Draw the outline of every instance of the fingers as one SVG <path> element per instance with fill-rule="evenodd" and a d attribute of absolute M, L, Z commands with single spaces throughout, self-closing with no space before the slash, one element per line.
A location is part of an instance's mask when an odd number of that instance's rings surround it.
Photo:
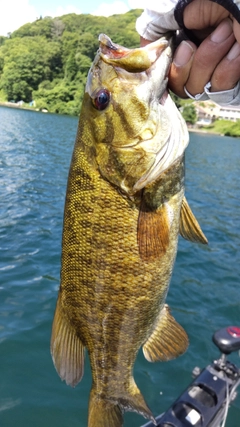
<path fill-rule="evenodd" d="M 184 18 L 184 24 L 187 29 L 195 30 L 197 35 L 199 30 L 207 29 L 211 28 L 215 28 L 221 21 L 229 16 L 229 12 L 223 7 L 218 4 L 211 1 L 201 0 L 194 0 L 185 8 L 183 16 Z M 202 32 L 198 35 L 200 35 L 200 39 L 202 39 Z"/>
<path fill-rule="evenodd" d="M 177 95 L 182 98 L 187 98 L 186 94 L 184 90 L 184 87 L 188 79 L 190 74 L 194 56 L 195 51 L 196 53 L 197 47 L 192 42 L 188 41 L 182 41 L 176 50 L 170 70 L 169 75 L 169 88 Z"/>
<path fill-rule="evenodd" d="M 235 87 L 240 78 L 240 45 L 236 42 L 232 47 L 226 56 L 219 64 L 216 68 L 212 76 L 211 81 L 211 92 L 225 91 L 231 89 Z"/>
<path fill-rule="evenodd" d="M 184 88 L 193 96 L 203 93 L 205 85 L 209 82 L 211 83 L 211 92 L 218 92 L 227 91 L 234 88 L 240 79 L 240 26 L 236 20 L 231 21 L 229 18 L 225 18 L 209 36 L 205 38 L 198 48 L 190 41 L 182 41 L 175 52 L 169 74 L 169 88 L 177 95 L 182 98 L 187 98 Z M 141 47 L 151 42 L 141 38 Z M 197 2 L 202 0 L 196 0 L 192 4 Z"/>
<path fill-rule="evenodd" d="M 238 45 L 235 44 L 235 37 L 233 31 L 232 21 L 229 19 L 224 19 L 219 25 L 201 44 L 198 49 L 192 42 L 182 42 L 178 47 L 175 53 L 169 76 L 169 86 L 171 90 L 179 96 L 185 98 L 184 85 L 190 94 L 194 96 L 200 94 L 204 91 L 204 87 L 210 80 L 212 85 L 211 91 L 219 91 L 232 89 L 239 79 L 239 74 L 240 66 L 238 58 L 240 54 Z"/>
<path fill-rule="evenodd" d="M 186 84 L 186 88 L 190 94 L 195 95 L 203 92 L 205 85 L 211 80 L 217 66 L 228 53 L 232 47 L 235 41 L 235 38 L 233 32 L 232 23 L 230 19 L 224 19 L 219 25 L 201 44 L 195 53 L 190 74 Z M 225 75 L 226 86 L 228 84 L 227 80 Z M 229 89 L 232 87 L 228 87 L 225 89 Z M 228 85 L 231 86 L 231 81 Z"/>

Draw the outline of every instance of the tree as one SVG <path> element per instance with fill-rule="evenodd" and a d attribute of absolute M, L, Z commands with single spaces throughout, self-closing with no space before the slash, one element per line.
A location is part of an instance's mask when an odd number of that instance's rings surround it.
<path fill-rule="evenodd" d="M 78 52 L 79 52 L 84 55 L 88 56 L 91 60 L 93 60 L 99 45 L 98 40 L 97 38 L 93 36 L 94 35 L 88 32 L 87 32 L 79 36 L 78 43 Z"/>
<path fill-rule="evenodd" d="M 186 122 L 190 124 L 195 124 L 195 123 L 197 119 L 197 115 L 196 110 L 193 104 L 188 104 L 183 107 L 182 108 L 182 115 Z"/>
<path fill-rule="evenodd" d="M 179 107 L 179 109 L 183 106 L 182 99 L 177 96 L 177 95 L 172 92 L 170 92 L 171 97 L 178 109 Z"/>
<path fill-rule="evenodd" d="M 7 38 L 3 36 L 0 36 L 0 46 L 2 46 Z"/>
<path fill-rule="evenodd" d="M 55 18 L 52 22 L 52 37 L 57 39 L 61 37 L 64 30 L 65 26 L 64 22 L 59 18 Z"/>
<path fill-rule="evenodd" d="M 48 42 L 46 38 L 39 36 L 35 37 L 28 37 L 18 38 L 16 37 L 6 41 L 0 50 L 0 65 L 2 72 L 0 82 L 0 88 L 5 91 L 9 100 L 14 99 L 16 102 L 22 99 L 27 102 L 32 100 L 31 92 L 38 89 L 38 85 L 44 80 L 51 80 L 62 72 L 61 44 L 51 41 Z M 18 85 L 21 82 L 25 82 L 25 84 Z M 21 90 L 16 90 L 16 87 L 21 88 Z M 4 60 L 4 64 L 2 64 L 2 57 Z M 16 82 L 17 86 L 12 87 Z M 24 88 L 26 89 L 24 94 Z"/>
<path fill-rule="evenodd" d="M 74 80 L 78 71 L 78 66 L 75 59 L 75 55 L 72 51 L 67 60 L 65 68 L 65 79 L 70 82 Z"/>
<path fill-rule="evenodd" d="M 141 10 L 135 10 L 122 15 L 115 15 L 108 18 L 100 16 L 68 14 L 57 18 L 46 17 L 24 25 L 7 37 L 0 37 L 0 86 L 1 98 L 16 101 L 23 100 L 28 102 L 34 99 L 38 108 L 46 108 L 50 111 L 69 114 L 78 114 L 84 93 L 87 74 L 99 45 L 98 39 L 99 33 L 105 32 L 114 42 L 130 48 L 139 46 L 139 37 L 135 29 L 136 18 L 141 14 Z"/>
<path fill-rule="evenodd" d="M 14 82 L 12 86 L 12 99 L 18 101 L 18 100 L 31 101 L 32 89 L 25 81 L 17 81 L 19 82 Z"/>
<path fill-rule="evenodd" d="M 25 24 L 11 34 L 11 38 L 16 38 L 31 37 L 42 36 L 47 38 L 48 39 L 52 39 L 52 26 L 53 21 L 51 17 L 45 17 L 42 19 L 38 19 L 33 23 L 29 23 Z"/>

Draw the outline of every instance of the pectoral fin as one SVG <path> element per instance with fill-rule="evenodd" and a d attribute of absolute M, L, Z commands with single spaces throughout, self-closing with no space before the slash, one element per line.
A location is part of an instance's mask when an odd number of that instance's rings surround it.
<path fill-rule="evenodd" d="M 159 258 L 164 255 L 166 251 L 169 244 L 169 236 L 170 228 L 167 208 L 165 204 L 164 204 L 156 210 L 149 208 L 145 202 L 144 193 L 143 193 L 141 205 L 139 213 L 138 224 L 138 230 L 137 234 L 139 250 L 140 256 L 142 260 L 147 261 L 152 261 Z"/>
<path fill-rule="evenodd" d="M 185 197 L 184 196 L 181 208 L 179 232 L 182 237 L 193 242 L 201 243 L 207 245 L 208 241 L 201 229 L 201 228 L 197 220 L 192 212 L 190 207 Z"/>
<path fill-rule="evenodd" d="M 154 330 L 152 334 L 146 342 L 143 347 L 143 352 L 146 359 L 150 362 L 154 362 L 159 360 L 164 361 L 170 360 L 175 358 L 179 356 L 185 352 L 188 346 L 188 338 L 186 333 L 183 328 L 179 325 L 170 313 L 169 305 L 165 305 L 160 314 L 158 321 Z"/>
<path fill-rule="evenodd" d="M 73 387 L 81 380 L 84 372 L 84 348 L 81 341 L 77 336 L 74 329 L 71 326 L 66 318 L 63 314 L 60 304 L 58 299 L 52 328 L 51 347 L 51 352 L 54 364 L 57 371 L 62 380 L 65 380 L 67 384 Z"/>

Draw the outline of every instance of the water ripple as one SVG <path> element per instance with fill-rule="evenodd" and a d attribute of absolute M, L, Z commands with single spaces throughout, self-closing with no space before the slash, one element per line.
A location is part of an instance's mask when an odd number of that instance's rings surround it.
<path fill-rule="evenodd" d="M 43 415 L 45 427 L 56 425 L 60 427 L 86 427 L 87 417 L 87 403 L 91 379 L 87 358 L 85 375 L 80 385 L 74 391 L 62 384 L 54 370 L 49 351 L 49 342 L 59 280 L 62 222 L 67 176 L 77 125 L 77 119 L 0 107 L 0 360 L 1 372 L 0 395 L 1 426 L 10 427 L 17 423 L 19 427 L 31 425 L 42 427 Z M 211 342 L 211 335 L 217 329 L 230 324 L 239 324 L 240 315 L 239 290 L 240 262 L 240 225 L 239 204 L 240 196 L 239 173 L 240 157 L 239 140 L 235 139 L 193 134 L 186 154 L 186 194 L 190 205 L 209 240 L 207 248 L 180 239 L 178 253 L 168 300 L 175 316 L 188 332 L 190 339 L 190 348 L 184 356 L 172 362 L 154 365 L 146 362 L 140 352 L 135 368 L 136 379 L 153 411 L 164 410 L 191 380 L 191 370 L 196 365 L 203 366 L 217 356 L 217 351 Z M 240 403 L 239 397 L 231 407 L 227 427 L 239 427 Z M 126 427 L 136 427 L 144 421 L 135 414 L 127 414 Z"/>

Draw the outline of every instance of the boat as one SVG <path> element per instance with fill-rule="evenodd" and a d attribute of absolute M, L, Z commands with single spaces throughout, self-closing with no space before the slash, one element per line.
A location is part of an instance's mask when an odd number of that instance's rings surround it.
<path fill-rule="evenodd" d="M 211 338 L 220 351 L 220 357 L 207 366 L 202 370 L 198 367 L 194 368 L 193 373 L 194 380 L 181 395 L 180 395 L 166 412 L 156 417 L 157 427 L 224 427 L 226 422 L 229 407 L 231 402 L 236 398 L 237 394 L 236 390 L 240 384 L 240 368 L 227 359 L 232 352 L 240 351 L 240 327 L 234 326 L 229 326 L 215 332 Z M 155 427 L 151 421 L 140 427 Z"/>

